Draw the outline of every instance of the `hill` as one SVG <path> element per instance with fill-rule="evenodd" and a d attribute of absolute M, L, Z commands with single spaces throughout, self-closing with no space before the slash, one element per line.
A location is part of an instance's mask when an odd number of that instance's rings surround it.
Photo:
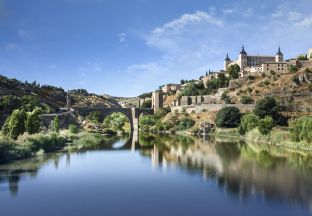
<path fill-rule="evenodd" d="M 0 75 L 0 99 L 4 98 L 4 96 L 15 96 L 21 98 L 26 95 L 32 95 L 38 98 L 40 102 L 50 107 L 52 111 L 58 110 L 61 108 L 66 106 L 66 97 L 69 92 L 71 99 L 71 103 L 73 108 L 77 107 L 96 106 L 100 105 L 107 107 L 115 107 L 119 106 L 118 102 L 113 98 L 107 95 L 103 96 L 90 93 L 83 89 L 71 90 L 67 92 L 63 89 L 58 87 L 47 85 L 40 85 L 35 82 L 31 83 L 26 82 L 22 82 L 16 79 L 11 79 L 4 76 Z"/>

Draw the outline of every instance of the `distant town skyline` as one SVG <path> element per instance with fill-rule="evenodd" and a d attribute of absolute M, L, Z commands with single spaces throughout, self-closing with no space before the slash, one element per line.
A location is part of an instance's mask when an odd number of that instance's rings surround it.
<path fill-rule="evenodd" d="M 247 53 L 253 55 L 275 55 L 279 45 L 286 59 L 305 53 L 312 47 L 312 0 L 279 0 L 271 1 L 267 0 L 207 1 L 196 0 L 192 1 L 184 0 L 134 0 L 130 1 L 114 0 L 30 0 L 26 1 L 10 0 L 0 0 L 0 74 L 23 81 L 31 82 L 35 80 L 42 84 L 48 84 L 68 89 L 84 88 L 93 93 L 117 96 L 134 96 L 157 89 L 159 85 L 178 82 L 182 79 L 196 79 L 205 74 L 206 70 L 218 70 L 222 69 L 227 52 L 231 59 L 235 59 L 244 44 Z"/>

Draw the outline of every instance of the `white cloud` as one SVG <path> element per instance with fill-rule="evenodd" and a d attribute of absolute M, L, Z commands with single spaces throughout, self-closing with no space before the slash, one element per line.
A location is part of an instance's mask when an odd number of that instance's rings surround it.
<path fill-rule="evenodd" d="M 193 24 L 204 22 L 214 25 L 221 26 L 223 25 L 223 21 L 220 20 L 203 11 L 198 11 L 192 14 L 185 14 L 183 15 L 179 18 L 166 23 L 161 27 L 156 28 L 153 32 L 153 34 L 164 34 L 169 32 L 172 33 L 178 33 L 184 28 L 188 25 Z"/>
<path fill-rule="evenodd" d="M 228 15 L 233 13 L 235 10 L 234 9 L 226 8 L 228 9 L 223 9 L 222 11 L 224 15 Z"/>
<path fill-rule="evenodd" d="M 252 8 L 248 8 L 247 10 L 242 12 L 242 15 L 246 17 L 249 17 L 253 15 L 253 9 Z"/>
<path fill-rule="evenodd" d="M 17 32 L 18 36 L 22 39 L 24 40 L 29 39 L 33 36 L 33 33 L 31 31 L 24 29 L 18 29 Z"/>
<path fill-rule="evenodd" d="M 5 49 L 8 50 L 13 50 L 17 48 L 17 44 L 15 43 L 9 43 L 5 44 Z"/>
<path fill-rule="evenodd" d="M 305 18 L 302 20 L 295 23 L 296 26 L 308 27 L 312 27 L 312 16 Z"/>
<path fill-rule="evenodd" d="M 126 42 L 126 33 L 122 32 L 123 33 L 119 33 L 118 36 L 120 42 L 122 43 Z"/>
<path fill-rule="evenodd" d="M 302 14 L 296 11 L 290 11 L 288 14 L 288 20 L 291 21 L 295 21 L 299 20 L 302 16 Z"/>

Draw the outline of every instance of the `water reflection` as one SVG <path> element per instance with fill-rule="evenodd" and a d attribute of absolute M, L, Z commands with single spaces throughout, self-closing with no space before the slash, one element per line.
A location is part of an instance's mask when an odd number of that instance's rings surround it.
<path fill-rule="evenodd" d="M 234 196 L 240 199 L 247 199 L 251 196 L 260 195 L 268 201 L 286 201 L 295 204 L 302 204 L 308 207 L 312 204 L 312 159 L 311 155 L 302 155 L 298 153 L 288 152 L 277 147 L 270 146 L 270 151 L 266 150 L 263 145 L 261 146 L 246 144 L 239 142 L 218 142 L 211 140 L 193 139 L 189 137 L 181 137 L 180 136 L 163 139 L 155 136 L 155 140 L 160 139 L 163 141 L 157 143 L 151 151 L 151 157 L 153 166 L 162 166 L 175 165 L 182 168 L 187 172 L 191 174 L 200 174 L 208 181 L 212 181 L 217 182 L 218 186 L 229 195 Z"/>
<path fill-rule="evenodd" d="M 142 157 L 149 157 L 153 168 L 161 168 L 174 167 L 191 175 L 200 175 L 208 182 L 215 182 L 220 189 L 228 195 L 241 200 L 246 200 L 255 196 L 263 198 L 268 201 L 276 201 L 294 203 L 309 207 L 312 202 L 312 157 L 308 154 L 293 153 L 277 147 L 247 144 L 239 142 L 228 142 L 182 136 L 170 136 L 164 135 L 160 136 L 148 134 L 126 136 L 122 138 L 113 138 L 109 139 L 94 151 L 116 150 L 127 150 L 138 151 Z M 71 158 L 71 153 L 61 152 L 49 154 L 42 157 L 17 161 L 0 165 L 0 190 L 9 190 L 12 196 L 18 195 L 19 182 L 29 178 L 35 178 L 45 164 L 53 163 L 56 170 L 65 161 L 66 167 L 70 168 Z M 78 154 L 83 154 L 86 152 L 81 152 Z"/>

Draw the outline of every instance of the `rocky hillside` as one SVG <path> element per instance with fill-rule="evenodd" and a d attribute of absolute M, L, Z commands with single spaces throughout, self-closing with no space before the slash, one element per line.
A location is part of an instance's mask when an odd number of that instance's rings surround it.
<path fill-rule="evenodd" d="M 35 95 L 39 97 L 40 102 L 46 104 L 55 109 L 58 110 L 58 109 L 66 106 L 66 97 L 67 93 L 64 89 L 48 85 L 40 85 L 35 82 L 31 83 L 26 82 L 22 82 L 15 79 L 10 79 L 4 76 L 0 75 L 0 98 L 8 95 L 20 97 L 20 98 L 26 95 Z M 119 106 L 118 102 L 111 97 L 106 95 L 102 96 L 88 93 L 85 89 L 80 89 L 78 90 L 73 90 L 69 91 L 72 98 L 72 105 L 75 109 L 75 107 L 95 106 L 99 105 L 109 107 Z"/>
<path fill-rule="evenodd" d="M 294 73 L 279 74 L 273 72 L 266 75 L 262 74 L 256 75 L 250 75 L 246 77 L 231 81 L 229 87 L 228 96 L 230 96 L 232 102 L 239 103 L 242 96 L 249 96 L 255 101 L 267 95 L 271 95 L 275 97 L 283 104 L 292 110 L 305 111 L 311 112 L 312 110 L 312 61 L 311 64 L 305 67 Z"/>

